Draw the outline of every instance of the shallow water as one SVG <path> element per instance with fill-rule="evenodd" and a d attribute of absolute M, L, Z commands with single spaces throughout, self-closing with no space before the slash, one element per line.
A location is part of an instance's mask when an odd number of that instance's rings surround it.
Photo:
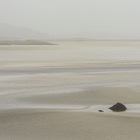
<path fill-rule="evenodd" d="M 140 54 L 139 56 L 140 48 L 140 41 L 136 44 L 135 42 L 129 43 L 131 42 L 126 42 L 125 44 L 116 42 L 109 43 L 111 42 L 106 43 L 100 42 L 59 42 L 58 45 L 48 46 L 50 45 L 44 46 L 13 46 L 15 45 L 9 46 L 0 46 L 0 60 L 5 62 L 10 61 L 14 61 L 18 62 L 23 61 L 30 61 L 37 62 L 35 61 L 44 62 L 55 63 L 59 62 L 60 63 L 64 62 L 69 63 L 75 63 L 71 61 L 74 61 L 78 63 L 82 63 L 86 62 L 87 63 L 91 63 L 100 61 L 126 61 L 127 64 L 127 61 L 139 61 L 140 59 Z"/>
<path fill-rule="evenodd" d="M 70 104 L 74 103 L 73 102 L 71 97 L 71 101 L 64 100 L 56 101 L 55 95 L 64 94 L 70 94 L 72 95 L 81 92 L 85 92 L 92 89 L 96 88 L 107 87 L 138 87 L 140 84 L 140 42 L 125 42 L 125 44 L 121 42 L 120 43 L 116 42 L 64 42 L 58 42 L 59 45 L 47 46 L 0 46 L 0 92 L 1 96 L 0 101 L 1 108 L 28 108 L 33 106 L 36 107 L 45 104 L 45 106 L 51 104 L 52 106 L 57 104 L 61 105 Z M 36 96 L 36 95 L 41 96 L 37 98 L 41 100 L 39 103 L 35 99 L 36 103 L 32 102 Z M 54 95 L 51 101 L 47 100 L 46 96 L 50 95 Z M 77 98 L 77 104 L 83 105 L 88 104 L 83 102 L 78 102 Z M 80 99 L 80 93 L 79 95 L 79 101 Z"/>
<path fill-rule="evenodd" d="M 140 135 L 139 131 L 140 127 L 140 93 L 140 42 L 108 42 L 104 41 L 100 42 L 89 42 L 54 42 L 60 45 L 46 46 L 0 46 L 0 131 L 0 139 L 5 140 L 42 140 L 46 139 L 53 140 L 74 140 L 97 139 L 103 140 L 107 139 L 126 140 L 139 139 Z M 117 102 L 121 102 L 125 104 L 128 109 L 125 113 L 115 113 L 107 109 Z M 99 110 L 103 110 L 104 112 L 100 114 Z"/>

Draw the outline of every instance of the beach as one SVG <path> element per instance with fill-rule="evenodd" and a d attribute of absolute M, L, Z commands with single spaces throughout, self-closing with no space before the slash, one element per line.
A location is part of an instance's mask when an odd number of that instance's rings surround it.
<path fill-rule="evenodd" d="M 29 46 L 16 45 L 8 46 L 9 45 L 0 46 L 0 139 L 5 140 L 68 140 L 85 140 L 89 139 L 104 140 L 139 140 L 140 135 L 139 131 L 140 127 L 140 58 L 140 41 L 75 41 L 67 42 L 61 41 L 53 43 L 59 45 Z M 108 108 L 118 102 L 120 102 L 126 105 L 127 109 L 125 112 L 113 112 Z M 105 112 L 99 112 L 99 110 L 103 110 Z"/>

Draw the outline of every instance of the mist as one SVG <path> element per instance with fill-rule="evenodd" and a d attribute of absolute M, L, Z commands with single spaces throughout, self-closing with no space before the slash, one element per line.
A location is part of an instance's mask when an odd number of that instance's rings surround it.
<path fill-rule="evenodd" d="M 112 0 L 39 0 L 11 0 L 13 1 L 5 0 L 0 0 L 0 22 L 10 24 L 35 30 L 46 33 L 51 37 L 61 38 L 64 37 L 80 37 L 100 39 L 140 39 L 140 27 L 139 29 L 140 21 L 140 15 L 139 17 L 140 10 L 139 6 L 140 2 L 139 0 L 116 0 L 118 1 Z"/>

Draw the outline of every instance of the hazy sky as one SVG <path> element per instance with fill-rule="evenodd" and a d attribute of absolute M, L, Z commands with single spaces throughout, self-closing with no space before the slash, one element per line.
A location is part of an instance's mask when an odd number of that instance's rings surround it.
<path fill-rule="evenodd" d="M 45 32 L 53 36 L 69 36 L 103 38 L 127 38 L 140 39 L 140 0 L 0 0 L 0 22 L 3 22 L 34 29 Z"/>

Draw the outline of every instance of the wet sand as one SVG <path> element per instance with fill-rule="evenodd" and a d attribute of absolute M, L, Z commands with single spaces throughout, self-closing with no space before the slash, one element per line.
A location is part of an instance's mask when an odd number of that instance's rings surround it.
<path fill-rule="evenodd" d="M 140 136 L 139 130 L 140 128 L 139 121 L 139 117 L 123 116 L 115 116 L 111 114 L 86 113 L 69 112 L 49 111 L 48 112 L 44 111 L 35 111 L 25 110 L 23 111 L 14 111 L 3 114 L 0 116 L 1 122 L 1 128 L 0 135 L 1 139 L 6 140 L 15 140 L 13 139 L 22 140 L 26 139 L 29 140 L 36 140 L 40 139 L 43 140 L 47 139 L 52 140 L 58 139 L 56 140 L 78 140 L 76 139 L 84 140 L 88 139 L 115 140 L 122 140 L 126 139 L 129 140 L 136 139 L 138 140 Z"/>
<path fill-rule="evenodd" d="M 0 50 L 0 139 L 5 140 L 67 140 L 85 140 L 89 139 L 106 140 L 139 140 L 140 135 L 139 131 L 140 127 L 140 76 L 140 51 L 139 43 L 119 43 L 87 42 L 71 43 L 61 42 L 62 44 L 58 46 L 47 46 L 43 48 L 39 46 L 34 48 L 34 46 L 28 48 L 27 45 L 25 48 L 16 46 L 11 48 L 7 45 L 4 49 L 1 45 Z M 125 104 L 128 109 L 126 112 L 116 113 L 108 109 L 111 105 L 117 102 L 121 102 Z M 104 110 L 102 113 L 97 110 Z"/>

